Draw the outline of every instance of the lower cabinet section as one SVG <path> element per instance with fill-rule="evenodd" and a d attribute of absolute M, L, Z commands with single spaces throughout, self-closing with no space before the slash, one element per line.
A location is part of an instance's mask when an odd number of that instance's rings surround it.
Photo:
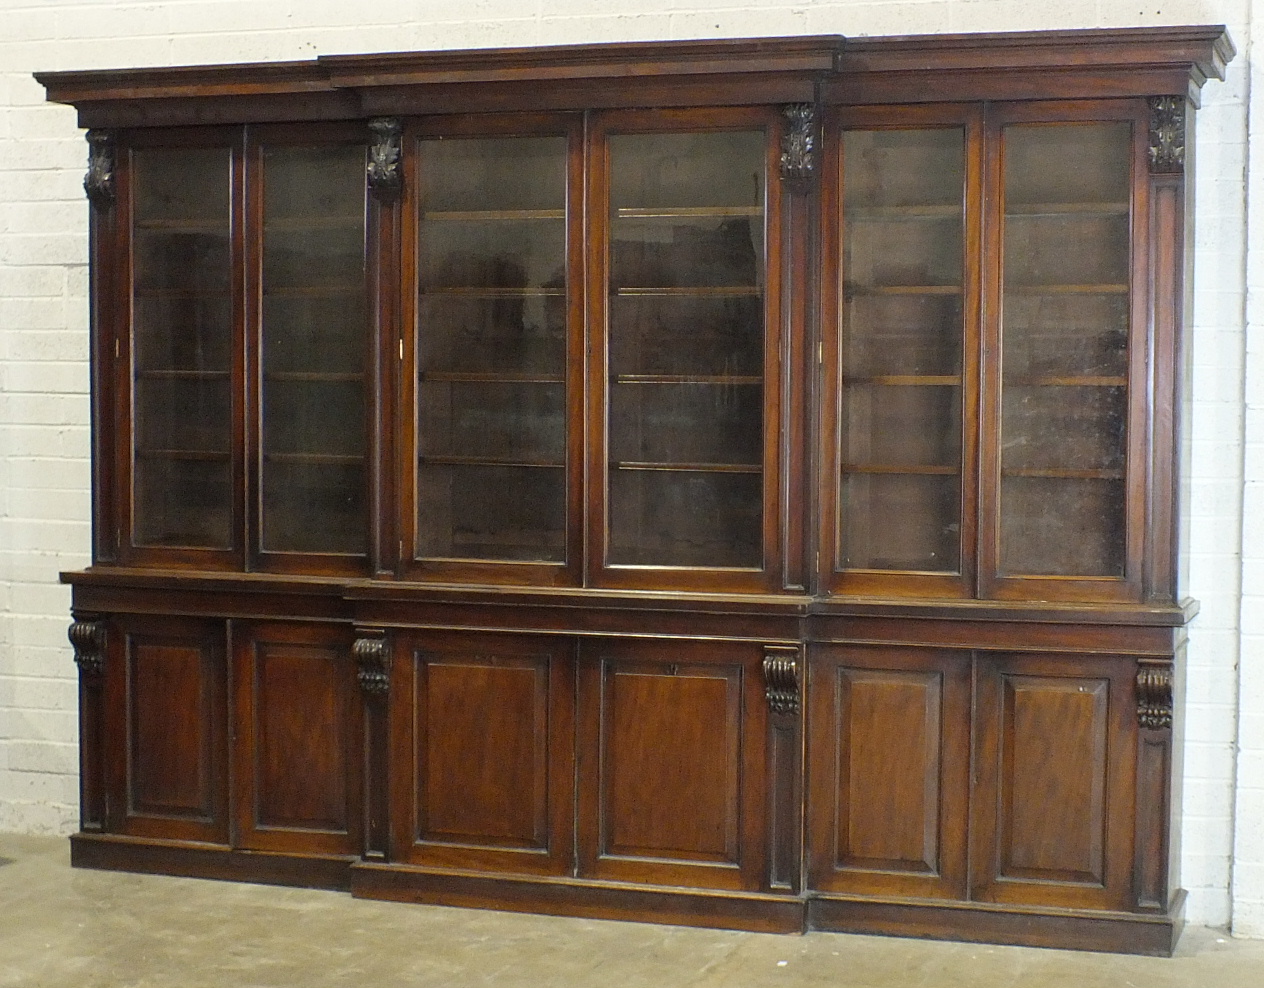
<path fill-rule="evenodd" d="M 1180 930 L 1181 895 L 1169 892 L 1172 656 L 872 643 L 835 643 L 355 626 L 352 622 L 121 615 L 78 621 L 72 634 L 80 666 L 83 721 L 83 829 L 73 842 L 75 864 L 340 887 L 368 897 L 779 931 L 813 928 L 1156 953 L 1169 953 Z"/>

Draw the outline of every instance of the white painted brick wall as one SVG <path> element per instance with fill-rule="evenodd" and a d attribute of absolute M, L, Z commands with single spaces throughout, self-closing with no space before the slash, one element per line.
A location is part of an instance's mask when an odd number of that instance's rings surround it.
<path fill-rule="evenodd" d="M 1198 122 L 1196 266 L 1190 346 L 1194 383 L 1189 465 L 1190 592 L 1204 603 L 1191 632 L 1186 726 L 1183 884 L 1190 890 L 1189 920 L 1219 925 L 1229 921 L 1231 868 L 1238 931 L 1264 936 L 1264 717 L 1238 714 L 1239 687 L 1249 712 L 1264 699 L 1264 391 L 1264 349 L 1246 350 L 1243 314 L 1248 281 L 1255 341 L 1264 339 L 1264 246 L 1247 263 L 1243 177 L 1249 159 L 1254 202 L 1264 204 L 1264 98 L 1254 105 L 1252 135 L 1247 141 L 1248 25 L 1264 23 L 1264 0 L 1059 0 L 879 0 L 789 3 L 779 0 L 630 0 L 618 7 L 575 0 L 380 0 L 368 5 L 336 0 L 194 0 L 136 3 L 119 0 L 0 0 L 0 829 L 68 833 L 76 824 L 75 673 L 64 637 L 69 594 L 55 582 L 58 570 L 84 566 L 88 550 L 86 211 L 80 186 L 85 149 L 71 109 L 47 105 L 29 73 L 38 70 L 305 58 L 324 53 L 800 33 L 886 34 L 1227 22 L 1240 51 L 1228 84 L 1208 84 Z M 1252 215 L 1252 244 L 1264 245 L 1263 204 Z M 1255 93 L 1264 93 L 1257 67 Z"/>

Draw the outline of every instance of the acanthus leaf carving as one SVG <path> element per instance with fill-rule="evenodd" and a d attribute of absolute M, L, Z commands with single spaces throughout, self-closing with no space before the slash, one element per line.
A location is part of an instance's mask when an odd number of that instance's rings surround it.
<path fill-rule="evenodd" d="M 778 714 L 795 714 L 800 710 L 801 694 L 799 674 L 799 653 L 797 648 L 768 646 L 764 649 L 763 667 L 766 699 L 771 711 Z"/>
<path fill-rule="evenodd" d="M 373 193 L 383 198 L 394 197 L 402 188 L 402 123 L 398 118 L 384 117 L 371 119 L 368 125 L 372 135 L 368 153 L 367 178 L 369 186 Z"/>
<path fill-rule="evenodd" d="M 357 676 L 360 688 L 368 698 L 377 698 L 384 697 L 389 693 L 390 677 L 390 655 L 385 637 L 380 633 L 367 633 L 356 639 L 353 644 L 353 655 L 358 667 Z"/>
<path fill-rule="evenodd" d="M 783 180 L 793 183 L 804 184 L 810 182 L 815 171 L 816 158 L 815 114 L 813 104 L 801 103 L 786 105 L 782 112 L 788 124 L 782 143 L 780 166 Z"/>
<path fill-rule="evenodd" d="M 1170 729 L 1172 725 L 1173 707 L 1173 673 L 1171 667 L 1166 665 L 1142 665 L 1138 670 L 1136 681 L 1138 722 L 1143 729 Z"/>
<path fill-rule="evenodd" d="M 1157 173 L 1180 173 L 1185 169 L 1186 113 L 1185 98 L 1180 96 L 1161 96 L 1150 99 L 1149 152 L 1151 171 Z"/>
<path fill-rule="evenodd" d="M 106 636 L 106 629 L 104 621 L 93 619 L 74 619 L 68 630 L 68 638 L 74 651 L 74 659 L 83 677 L 98 677 L 104 672 Z"/>
<path fill-rule="evenodd" d="M 89 147 L 88 166 L 84 181 L 84 188 L 90 202 L 98 209 L 108 209 L 113 205 L 115 197 L 115 147 L 113 135 L 106 131 L 93 129 L 87 132 L 87 139 Z"/>

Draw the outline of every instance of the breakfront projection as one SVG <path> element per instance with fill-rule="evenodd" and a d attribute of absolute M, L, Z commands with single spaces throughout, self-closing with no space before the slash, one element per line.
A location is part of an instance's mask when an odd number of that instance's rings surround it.
<path fill-rule="evenodd" d="M 71 637 L 80 671 L 82 828 L 71 841 L 75 865 L 333 887 L 369 897 L 776 931 L 845 930 L 1168 954 L 1181 928 L 1177 826 L 1183 631 L 1197 607 L 1181 597 L 1178 513 L 1191 118 L 1200 88 L 1234 54 L 1222 27 L 865 39 L 818 37 L 324 57 L 308 62 L 40 74 L 50 99 L 75 105 L 88 132 L 92 271 L 93 565 L 74 574 Z"/>

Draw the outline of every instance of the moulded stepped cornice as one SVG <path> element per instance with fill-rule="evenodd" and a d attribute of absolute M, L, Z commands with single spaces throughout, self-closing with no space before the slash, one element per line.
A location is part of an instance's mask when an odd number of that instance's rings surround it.
<path fill-rule="evenodd" d="M 835 103 L 959 101 L 963 99 L 1050 97 L 1151 96 L 1188 92 L 1192 99 L 1207 78 L 1221 78 L 1234 49 L 1222 25 L 848 39 L 838 36 L 652 42 L 326 56 L 311 61 L 37 73 L 51 100 L 77 106 L 82 127 L 104 127 L 357 118 L 415 113 L 458 113 L 494 106 L 499 109 L 696 105 L 702 92 L 707 105 L 813 102 L 819 97 Z"/>

